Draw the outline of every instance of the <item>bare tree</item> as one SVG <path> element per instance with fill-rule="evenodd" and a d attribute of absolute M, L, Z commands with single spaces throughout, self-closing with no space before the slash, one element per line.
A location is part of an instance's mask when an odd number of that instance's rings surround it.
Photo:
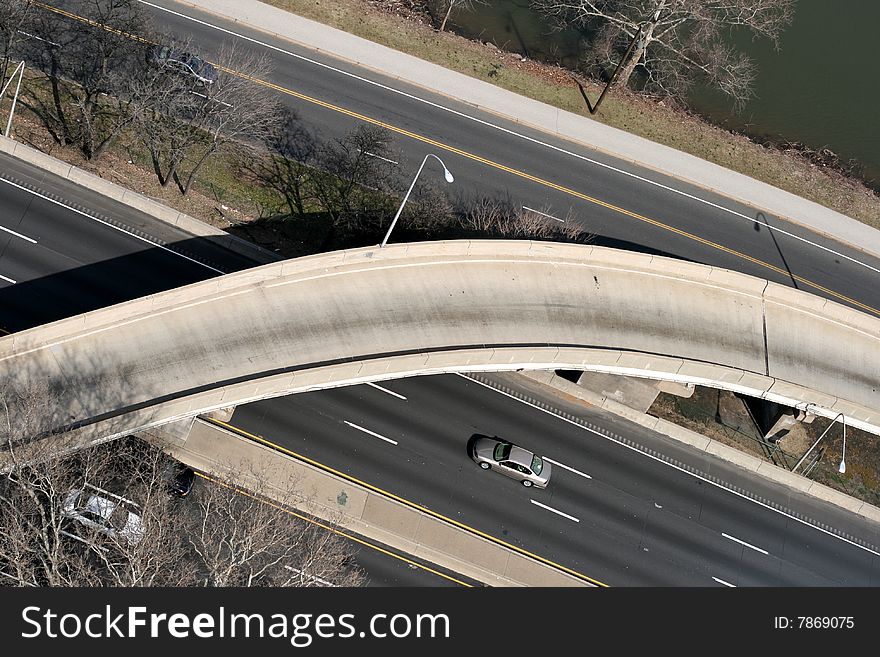
<path fill-rule="evenodd" d="M 351 549 L 340 537 L 324 528 L 289 512 L 263 495 L 266 490 L 264 472 L 248 478 L 250 482 L 257 481 L 256 492 L 242 488 L 235 482 L 219 480 L 197 487 L 190 502 L 195 508 L 185 529 L 195 556 L 196 571 L 202 586 L 309 586 L 331 584 L 338 586 L 354 586 L 363 583 L 363 573 L 351 565 Z"/>
<path fill-rule="evenodd" d="M 0 6 L 0 90 L 4 86 L 9 74 L 9 67 L 14 57 L 20 53 L 19 43 L 28 37 L 25 31 L 33 10 L 33 3 L 29 0 L 5 0 Z"/>
<path fill-rule="evenodd" d="M 576 220 L 573 212 L 569 212 L 561 223 L 548 218 L 546 213 L 540 214 L 512 204 L 508 201 L 484 197 L 471 202 L 462 213 L 461 224 L 465 229 L 487 237 L 514 239 L 525 239 L 567 242 L 584 244 L 592 241 L 595 236 L 582 228 Z"/>
<path fill-rule="evenodd" d="M 244 172 L 254 176 L 262 183 L 274 190 L 284 199 L 289 215 L 303 217 L 317 205 L 317 200 L 314 195 L 311 177 L 318 151 L 317 143 L 311 134 L 300 124 L 295 115 L 288 113 L 276 131 L 267 141 L 267 153 L 251 150 L 244 151 L 238 161 Z"/>
<path fill-rule="evenodd" d="M 321 208 L 330 217 L 330 226 L 323 245 L 328 246 L 339 232 L 362 232 L 372 230 L 380 226 L 393 207 L 393 195 L 397 185 L 397 179 L 390 135 L 387 130 L 369 125 L 359 127 L 344 137 L 320 145 L 316 154 L 314 167 L 311 176 L 311 183 L 315 197 Z"/>
<path fill-rule="evenodd" d="M 444 14 L 439 28 L 440 32 L 444 31 L 448 20 L 453 11 L 473 11 L 476 5 L 481 4 L 487 4 L 486 0 L 433 0 L 430 4 L 437 14 Z"/>
<path fill-rule="evenodd" d="M 123 440 L 63 453 L 52 440 L 29 442 L 35 427 L 28 420 L 28 413 L 18 413 L 18 423 L 3 428 L 6 473 L 0 478 L 0 572 L 3 583 L 27 586 L 83 586 L 102 585 L 139 586 L 193 583 L 192 568 L 186 562 L 186 543 L 173 524 L 173 499 L 168 493 L 166 472 L 171 460 L 159 451 L 135 439 Z M 110 521 L 117 531 L 101 529 L 94 525 L 78 523 L 70 517 L 70 509 L 86 500 L 80 513 L 84 515 L 97 513 L 98 498 L 112 501 Z M 117 522 L 121 517 L 127 523 L 129 510 L 137 515 L 138 541 Z M 49 399 L 45 390 L 31 388 L 31 405 L 44 407 Z"/>
<path fill-rule="evenodd" d="M 289 116 L 282 130 L 270 141 L 270 154 L 254 153 L 242 161 L 243 171 L 255 176 L 278 193 L 284 200 L 290 216 L 326 215 L 328 228 L 322 248 L 326 248 L 339 236 L 359 240 L 376 236 L 387 223 L 399 201 L 400 182 L 389 132 L 370 126 L 363 126 L 338 139 L 319 144 L 294 116 Z M 402 215 L 402 228 L 423 234 L 434 234 L 446 229 L 457 220 L 446 189 L 422 178 L 412 192 Z"/>
<path fill-rule="evenodd" d="M 444 183 L 438 183 L 427 177 L 418 182 L 412 193 L 402 213 L 400 223 L 396 229 L 400 232 L 410 232 L 423 235 L 422 239 L 446 233 L 451 228 L 457 227 L 458 221 L 453 201 L 449 198 L 449 191 Z"/>
<path fill-rule="evenodd" d="M 593 35 L 585 62 L 589 71 L 605 75 L 620 64 L 617 83 L 626 87 L 637 67 L 644 73 L 645 90 L 681 98 L 695 81 L 700 80 L 714 86 L 740 104 L 751 96 L 755 70 L 751 60 L 723 41 L 732 29 L 747 29 L 755 36 L 770 39 L 778 47 L 780 34 L 792 19 L 796 0 L 532 0 L 532 6 L 561 25 L 576 25 L 589 31 Z M 629 60 L 621 62 L 621 58 L 632 43 Z"/>
<path fill-rule="evenodd" d="M 80 20 L 43 8 L 32 13 L 33 39 L 29 39 L 29 58 L 44 74 L 49 84 L 48 95 L 42 81 L 36 80 L 29 84 L 27 98 L 21 101 L 39 117 L 55 141 L 62 145 L 76 145 L 88 159 L 97 158 L 107 147 L 131 122 L 130 85 L 146 67 L 145 54 L 146 44 L 136 36 L 146 33 L 148 22 L 141 4 L 134 0 L 72 0 L 65 8 L 85 20 Z"/>
<path fill-rule="evenodd" d="M 262 147 L 276 134 L 284 117 L 273 91 L 263 82 L 269 74 L 269 61 L 266 56 L 238 50 L 230 46 L 224 46 L 213 65 L 218 74 L 211 84 L 203 84 L 189 77 L 164 71 L 161 79 L 149 78 L 149 84 L 143 86 L 141 96 L 150 98 L 147 111 L 139 114 L 139 132 L 151 156 L 155 172 L 162 187 L 174 180 L 182 194 L 186 194 L 202 168 L 210 157 L 231 143 L 237 148 Z M 182 52 L 187 46 L 179 44 L 174 47 Z"/>
<path fill-rule="evenodd" d="M 180 465 L 156 446 L 132 437 L 61 453 L 56 440 L 31 441 L 44 428 L 38 413 L 53 401 L 46 387 L 30 386 L 27 400 L 8 398 L 25 393 L 4 391 L 0 395 L 0 437 L 3 441 L 4 469 L 0 479 L 0 584 L 27 586 L 273 586 L 358 585 L 364 580 L 361 572 L 351 564 L 352 545 L 334 532 L 309 521 L 302 514 L 292 515 L 265 496 L 266 472 L 231 469 L 229 481 L 200 481 L 187 498 L 173 496 L 169 486 Z M 293 500 L 307 502 L 293 490 L 287 493 Z M 240 479 L 248 482 L 248 490 L 232 482 Z"/>

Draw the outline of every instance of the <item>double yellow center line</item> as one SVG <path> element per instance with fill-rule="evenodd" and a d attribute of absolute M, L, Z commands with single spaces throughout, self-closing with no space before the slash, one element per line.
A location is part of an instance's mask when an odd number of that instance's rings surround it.
<path fill-rule="evenodd" d="M 257 77 L 252 76 L 218 64 L 213 65 L 220 70 L 295 98 L 388 130 L 392 132 L 460 156 L 604 208 L 712 248 L 769 270 L 880 317 L 880 310 L 772 264 L 695 234 L 564 186 L 475 154 L 354 111 L 321 100 Z M 152 43 L 139 36 L 129 34 L 70 12 L 39 2 L 34 2 L 35 6 L 102 29 L 143 42 Z"/>
<path fill-rule="evenodd" d="M 267 446 L 277 451 L 329 473 L 337 476 L 390 499 L 394 500 L 408 507 L 424 513 L 491 542 L 545 564 L 595 586 L 604 587 L 608 585 L 584 574 L 522 548 L 511 544 L 459 521 L 451 518 L 345 473 L 281 446 L 262 437 L 230 424 L 211 418 L 200 418 L 206 422 L 221 427 L 235 434 Z"/>
<path fill-rule="evenodd" d="M 445 573 L 436 570 L 426 565 L 385 549 L 366 540 L 311 517 L 293 510 L 285 506 L 261 496 L 256 495 L 248 491 L 198 471 L 197 476 L 229 489 L 235 492 L 309 523 L 329 532 L 352 541 L 373 550 L 403 562 L 412 567 L 426 571 L 464 587 L 473 588 L 472 584 L 465 582 Z"/>

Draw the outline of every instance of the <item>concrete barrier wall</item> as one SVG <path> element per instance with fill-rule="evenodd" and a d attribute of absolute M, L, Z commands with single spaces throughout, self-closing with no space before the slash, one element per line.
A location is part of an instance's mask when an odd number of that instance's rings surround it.
<path fill-rule="evenodd" d="M 22 387 L 35 380 L 49 380 L 58 397 L 53 427 L 85 426 L 79 431 L 100 438 L 260 398 L 357 382 L 447 371 L 576 368 L 719 386 L 793 405 L 813 403 L 812 411 L 830 416 L 845 408 L 849 424 L 880 433 L 880 321 L 831 302 L 745 275 L 670 259 L 589 246 L 490 240 L 405 244 L 330 253 L 275 263 L 107 308 L 0 339 L 0 378 Z"/>

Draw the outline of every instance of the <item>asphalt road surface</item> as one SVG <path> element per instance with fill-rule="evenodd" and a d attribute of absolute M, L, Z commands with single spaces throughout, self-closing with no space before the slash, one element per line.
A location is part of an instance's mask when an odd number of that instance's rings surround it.
<path fill-rule="evenodd" d="M 226 44 L 267 55 L 274 67 L 268 81 L 279 88 L 278 97 L 306 129 L 321 139 L 338 138 L 366 121 L 344 112 L 354 112 L 410 134 L 393 133 L 402 178 L 408 183 L 427 152 L 437 152 L 456 177 L 447 189 L 452 197 L 465 201 L 476 196 L 495 196 L 563 219 L 570 209 L 586 230 L 596 235 L 593 243 L 671 256 L 741 271 L 845 302 L 849 299 L 880 310 L 879 260 L 728 199 L 606 155 L 496 117 L 469 106 L 288 43 L 167 0 L 156 3 L 199 19 L 201 23 L 148 7 L 162 33 L 189 40 L 210 60 Z M 439 166 L 429 162 L 422 176 L 446 188 Z M 771 235 L 770 225 L 830 249 L 831 253 L 774 230 Z M 241 34 L 259 42 L 246 41 L 210 26 Z"/>
<path fill-rule="evenodd" d="M 184 285 L 223 273 L 253 266 L 253 262 L 203 238 L 196 238 L 117 202 L 85 190 L 61 178 L 0 153 L 0 327 L 2 335 L 116 303 Z"/>
<path fill-rule="evenodd" d="M 481 587 L 481 583 L 439 566 L 413 557 L 388 546 L 376 543 L 368 539 L 360 539 L 367 542 L 370 546 L 359 544 L 355 546 L 354 562 L 366 572 L 367 580 L 366 585 L 372 587 Z"/>
<path fill-rule="evenodd" d="M 305 434 L 322 436 L 314 447 L 321 459 L 345 461 L 352 444 L 363 458 L 347 465 L 365 477 L 374 475 L 416 501 L 428 499 L 454 517 L 467 513 L 475 524 L 613 585 L 644 584 L 877 584 L 876 554 L 749 501 L 742 509 L 737 496 L 612 443 L 585 439 L 581 429 L 543 426 L 549 419 L 527 407 L 474 417 L 497 402 L 482 401 L 475 383 L 464 397 L 424 378 L 387 384 L 411 398 L 447 398 L 443 405 L 421 404 L 418 418 L 388 406 L 381 415 L 379 401 L 356 401 L 366 388 L 301 395 L 238 409 L 236 421 L 261 413 L 256 430 L 277 441 L 283 433 L 300 442 Z M 880 289 L 875 282 L 877 260 L 717 196 L 459 104 L 274 40 L 288 53 L 266 50 L 276 63 L 271 82 L 301 95 L 278 95 L 319 138 L 339 137 L 364 121 L 301 97 L 305 96 L 376 119 L 461 152 L 452 152 L 394 132 L 403 178 L 410 177 L 426 152 L 437 150 L 457 178 L 449 190 L 454 196 L 496 195 L 562 218 L 570 208 L 599 244 L 668 255 L 743 271 L 847 302 L 870 313 L 880 306 Z M 10 332 L 255 264 L 6 156 L 0 156 L 0 330 Z M 531 491 L 475 468 L 460 449 L 477 425 L 484 433 L 500 433 L 594 478 L 590 479 L 560 466 L 548 491 Z M 759 479 L 747 478 L 741 487 L 775 503 L 805 505 L 804 515 L 877 546 L 876 527 Z M 155 14 L 166 34 L 189 35 L 209 57 L 230 37 L 164 13 Z M 437 107 L 297 58 L 295 53 L 436 103 Z M 656 442 L 659 453 L 670 454 L 684 448 L 629 426 L 626 434 Z M 409 436 L 394 447 L 344 423 L 345 419 L 384 435 Z M 727 466 L 703 455 L 692 455 L 703 472 L 724 472 Z M 451 467 L 444 478 L 413 469 L 420 459 L 426 467 L 438 461 Z M 766 229 L 769 223 L 832 249 L 833 253 Z M 386 461 L 396 454 L 408 455 L 392 473 L 381 474 Z M 412 436 L 432 436 L 437 440 L 412 443 Z M 470 116 L 512 131 L 506 132 L 466 117 Z M 386 407 L 395 397 L 372 388 L 368 392 L 387 396 Z M 725 480 L 742 476 L 733 468 Z"/>
<path fill-rule="evenodd" d="M 572 410 L 596 428 L 592 431 L 459 375 L 442 375 L 305 393 L 237 408 L 231 424 L 313 460 L 612 586 L 877 586 L 880 582 L 880 527 L 853 514 L 788 489 L 624 421 L 580 406 Z M 466 443 L 473 434 L 497 435 L 545 456 L 554 467 L 547 490 L 529 489 L 494 472 L 483 471 L 467 457 Z M 603 429 L 644 449 L 667 456 L 669 463 L 600 434 Z M 766 500 L 778 502 L 779 508 L 767 508 Z M 559 408 L 561 400 L 548 400 Z"/>

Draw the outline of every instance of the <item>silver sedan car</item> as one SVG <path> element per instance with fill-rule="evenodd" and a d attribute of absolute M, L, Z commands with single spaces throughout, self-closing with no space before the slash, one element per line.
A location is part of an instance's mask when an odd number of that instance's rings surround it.
<path fill-rule="evenodd" d="M 552 469 L 550 464 L 540 457 L 525 449 L 503 440 L 486 436 L 473 436 L 469 444 L 471 458 L 482 468 L 487 470 L 491 469 L 511 478 L 518 480 L 526 487 L 546 488 L 550 478 Z"/>

